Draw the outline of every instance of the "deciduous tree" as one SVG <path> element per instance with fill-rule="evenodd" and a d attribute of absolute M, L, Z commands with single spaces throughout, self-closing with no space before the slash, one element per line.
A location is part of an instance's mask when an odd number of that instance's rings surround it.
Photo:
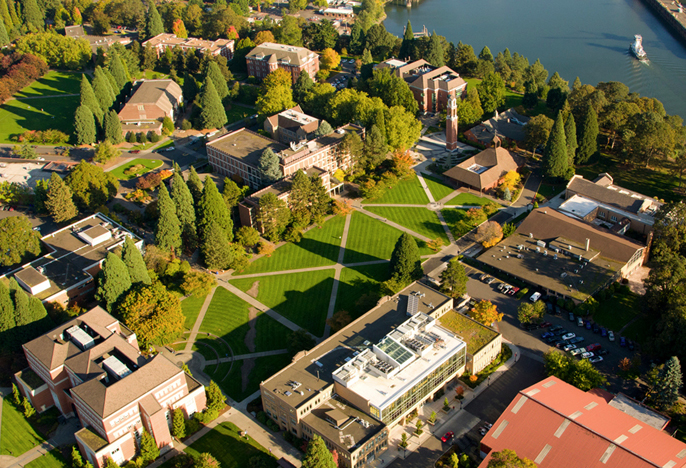
<path fill-rule="evenodd" d="M 503 105 L 505 101 L 505 95 L 506 89 L 503 81 L 499 74 L 495 73 L 490 73 L 485 76 L 483 80 L 477 87 L 481 104 L 486 114 L 491 115 L 497 110 L 497 108 Z"/>
<path fill-rule="evenodd" d="M 500 224 L 494 221 L 489 221 L 482 224 L 477 228 L 476 238 L 478 242 L 482 243 L 484 248 L 489 248 L 495 245 L 502 240 L 503 236 L 502 228 Z"/>
<path fill-rule="evenodd" d="M 119 312 L 124 320 L 125 325 L 135 332 L 141 347 L 146 348 L 153 344 L 170 344 L 183 332 L 185 319 L 181 309 L 180 301 L 177 295 L 168 291 L 163 284 L 158 281 L 148 285 L 140 284 L 127 293 L 121 300 L 118 307 Z"/>
<path fill-rule="evenodd" d="M 40 240 L 40 236 L 38 232 L 32 230 L 32 226 L 28 218 L 21 216 L 13 216 L 0 219 L 0 265 L 5 266 L 9 266 L 21 263 L 25 263 L 41 253 Z"/>
<path fill-rule="evenodd" d="M 315 434 L 308 444 L 306 453 L 303 459 L 302 466 L 304 468 L 337 468 L 331 453 L 326 446 L 322 438 Z"/>
<path fill-rule="evenodd" d="M 495 322 L 500 322 L 505 314 L 498 313 L 496 305 L 492 304 L 491 301 L 485 300 L 480 300 L 474 307 L 471 311 L 474 317 L 474 319 L 483 324 L 489 326 Z"/>
<path fill-rule="evenodd" d="M 96 292 L 96 298 L 103 303 L 108 311 L 112 312 L 115 305 L 123 295 L 126 292 L 131 288 L 131 281 L 128 269 L 122 260 L 111 251 L 107 256 L 102 265 L 102 269 L 98 277 L 98 284 Z"/>
<path fill-rule="evenodd" d="M 259 115 L 272 115 L 295 106 L 291 85 L 292 83 L 291 75 L 280 67 L 266 76 L 262 84 L 261 91 L 256 103 L 256 108 Z"/>
<path fill-rule="evenodd" d="M 72 191 L 74 200 L 79 210 L 94 210 L 98 207 L 106 204 L 108 200 L 116 195 L 119 186 L 118 181 L 115 175 L 109 172 L 104 172 L 102 168 L 96 166 L 88 163 L 84 159 L 66 176 L 65 181 Z"/>
<path fill-rule="evenodd" d="M 341 57 L 336 51 L 331 48 L 327 48 L 323 50 L 320 59 L 320 63 L 322 68 L 327 70 L 331 70 L 338 67 L 340 63 Z"/>
<path fill-rule="evenodd" d="M 55 222 L 60 223 L 73 219 L 79 213 L 73 201 L 71 190 L 57 173 L 53 172 L 50 179 L 45 206 Z"/>
<path fill-rule="evenodd" d="M 110 161 L 115 159 L 121 155 L 121 151 L 112 145 L 112 143 L 107 138 L 97 145 L 94 157 L 94 160 L 99 163 L 104 164 Z"/>
<path fill-rule="evenodd" d="M 521 458 L 517 455 L 515 451 L 507 449 L 501 451 L 492 453 L 487 468 L 536 468 L 537 466 L 534 462 L 525 457 Z"/>
<path fill-rule="evenodd" d="M 518 308 L 518 318 L 521 323 L 525 324 L 534 322 L 542 318 L 545 312 L 546 308 L 544 301 L 537 301 L 536 303 L 524 302 L 521 303 Z"/>
<path fill-rule="evenodd" d="M 547 142 L 554 123 L 554 121 L 543 114 L 532 117 L 527 123 L 524 128 L 525 134 L 525 143 L 535 156 L 537 148 Z"/>

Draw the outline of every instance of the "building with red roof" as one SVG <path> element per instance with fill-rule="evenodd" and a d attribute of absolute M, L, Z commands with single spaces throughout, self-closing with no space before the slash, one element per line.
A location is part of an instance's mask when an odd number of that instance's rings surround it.
<path fill-rule="evenodd" d="M 648 409 L 637 403 L 630 409 L 623 411 L 622 407 L 627 404 L 625 398 L 620 406 L 613 404 L 614 399 L 609 402 L 606 395 L 596 392 L 584 392 L 554 377 L 550 377 L 521 391 L 481 441 L 482 456 L 486 456 L 479 468 L 485 468 L 490 460 L 490 454 L 507 449 L 514 450 L 518 456 L 529 458 L 541 468 L 577 467 L 630 468 L 654 467 L 671 468 L 686 467 L 686 445 L 653 426 L 653 415 L 644 416 Z"/>

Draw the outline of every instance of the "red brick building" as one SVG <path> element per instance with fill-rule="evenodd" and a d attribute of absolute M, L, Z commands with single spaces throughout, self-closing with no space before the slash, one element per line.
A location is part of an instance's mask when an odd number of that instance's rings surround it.
<path fill-rule="evenodd" d="M 523 161 L 520 157 L 501 147 L 490 147 L 472 157 L 467 159 L 442 174 L 457 187 L 465 186 L 480 192 L 486 192 L 495 188 L 501 183 L 502 179 L 509 171 L 516 170 L 523 165 Z"/>
<path fill-rule="evenodd" d="M 172 80 L 166 80 L 144 80 L 134 83 L 133 92 L 122 109 L 119 113 L 119 118 L 122 123 L 122 131 L 124 136 L 130 132 L 137 133 L 153 131 L 161 135 L 162 122 L 165 117 L 169 117 L 174 122 L 179 108 L 183 103 L 183 95 L 180 86 Z"/>
<path fill-rule="evenodd" d="M 273 43 L 263 43 L 252 50 L 246 57 L 247 66 L 249 75 L 261 79 L 265 78 L 271 72 L 279 68 L 286 70 L 292 76 L 292 83 L 295 83 L 298 77 L 302 71 L 307 71 L 310 77 L 314 80 L 316 74 L 319 70 L 319 55 L 303 47 L 299 47 Z"/>
<path fill-rule="evenodd" d="M 171 49 L 178 47 L 184 51 L 198 51 L 212 56 L 216 56 L 220 55 L 225 57 L 230 61 L 233 57 L 235 41 L 230 39 L 218 39 L 214 41 L 206 40 L 198 38 L 180 38 L 173 34 L 169 33 L 162 33 L 144 42 L 142 46 L 150 45 L 156 50 L 158 57 L 167 49 Z"/>
<path fill-rule="evenodd" d="M 77 416 L 84 427 L 75 434 L 78 445 L 84 457 L 97 468 L 104 466 L 107 456 L 119 464 L 134 457 L 143 429 L 153 435 L 160 449 L 172 445 L 170 430 L 172 411 L 180 407 L 187 417 L 206 407 L 205 387 L 161 354 L 149 359 L 141 355 L 135 334 L 99 306 L 22 346 L 30 367 L 14 375 L 20 390 L 40 413 L 54 405 L 66 417 Z"/>
<path fill-rule="evenodd" d="M 410 63 L 395 59 L 390 59 L 375 66 L 376 69 L 390 68 L 396 75 L 404 79 L 408 84 L 422 112 L 439 113 L 446 108 L 449 100 L 460 97 L 466 92 L 467 84 L 458 74 L 447 66 L 436 68 L 423 59 Z"/>
<path fill-rule="evenodd" d="M 518 456 L 530 459 L 540 468 L 578 467 L 591 468 L 650 468 L 659 467 L 682 468 L 686 466 L 686 444 L 662 431 L 669 418 L 621 394 L 616 395 L 600 390 L 582 391 L 554 377 L 549 377 L 528 388 L 521 390 L 481 441 L 481 453 L 484 458 L 479 468 L 486 468 L 493 453 L 505 449 L 514 450 Z"/>

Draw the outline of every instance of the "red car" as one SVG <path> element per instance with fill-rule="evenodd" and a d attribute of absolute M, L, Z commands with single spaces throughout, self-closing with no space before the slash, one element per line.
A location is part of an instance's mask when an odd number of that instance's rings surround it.
<path fill-rule="evenodd" d="M 540 324 L 540 328 L 547 328 L 551 326 L 552 325 L 551 323 L 546 321 L 547 322 L 544 322 Z"/>
<path fill-rule="evenodd" d="M 454 436 L 454 432 L 450 431 L 449 430 L 441 439 L 442 443 L 446 443 L 451 440 Z"/>
<path fill-rule="evenodd" d="M 133 150 L 129 152 L 132 154 L 136 154 L 140 153 L 140 150 Z"/>

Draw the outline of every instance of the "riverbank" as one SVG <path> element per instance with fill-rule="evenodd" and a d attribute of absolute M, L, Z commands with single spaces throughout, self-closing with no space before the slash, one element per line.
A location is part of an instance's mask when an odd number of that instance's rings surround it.
<path fill-rule="evenodd" d="M 686 12 L 679 12 L 678 8 L 672 1 L 662 0 L 643 0 L 651 9 L 655 11 L 660 18 L 668 25 L 677 38 L 686 44 Z"/>

